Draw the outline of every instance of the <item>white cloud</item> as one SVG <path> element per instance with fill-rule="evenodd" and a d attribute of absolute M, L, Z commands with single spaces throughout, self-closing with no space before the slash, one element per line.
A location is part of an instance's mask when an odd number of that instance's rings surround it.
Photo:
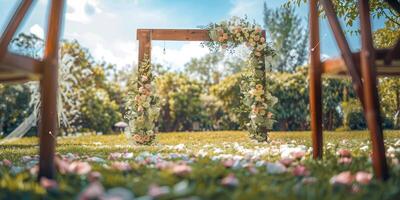
<path fill-rule="evenodd" d="M 174 70 L 179 70 L 183 69 L 185 64 L 191 60 L 191 58 L 199 58 L 209 53 L 209 51 L 206 47 L 202 47 L 199 42 L 189 42 L 176 49 L 166 49 L 165 53 L 165 55 L 163 51 L 164 47 L 158 46 L 154 46 L 152 49 L 152 62 L 157 63 L 159 63 L 172 68 Z"/>
<path fill-rule="evenodd" d="M 67 8 L 66 19 L 72 21 L 78 22 L 86 24 L 90 22 L 91 22 L 91 17 L 96 14 L 102 12 L 102 11 L 99 6 L 99 4 L 97 0 L 71 0 L 67 1 Z"/>
<path fill-rule="evenodd" d="M 42 27 L 40 25 L 36 24 L 34 25 L 30 28 L 30 33 L 31 33 L 42 39 L 44 39 L 44 31 Z"/>

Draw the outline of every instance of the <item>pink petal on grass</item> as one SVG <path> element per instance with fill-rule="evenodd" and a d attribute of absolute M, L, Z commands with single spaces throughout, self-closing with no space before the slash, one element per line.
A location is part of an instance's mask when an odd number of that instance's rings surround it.
<path fill-rule="evenodd" d="M 337 155 L 341 157 L 351 157 L 351 152 L 349 150 L 345 149 L 341 149 L 337 151 Z"/>
<path fill-rule="evenodd" d="M 69 164 L 68 162 L 64 160 L 59 157 L 55 157 L 55 163 L 56 167 L 61 174 L 66 174 L 69 170 Z"/>
<path fill-rule="evenodd" d="M 54 189 L 58 187 L 58 183 L 54 180 L 48 179 L 44 177 L 43 176 L 40 180 L 40 184 L 43 188 L 48 189 Z"/>
<path fill-rule="evenodd" d="M 229 174 L 221 180 L 221 184 L 224 186 L 229 187 L 237 187 L 235 186 L 239 185 L 239 181 L 235 176 L 235 175 L 231 173 Z"/>
<path fill-rule="evenodd" d="M 153 198 L 156 198 L 164 195 L 169 193 L 169 188 L 165 186 L 163 187 L 161 187 L 155 184 L 151 184 L 153 185 L 150 185 L 148 191 L 148 195 Z"/>
<path fill-rule="evenodd" d="M 293 175 L 296 176 L 308 176 L 310 173 L 308 169 L 305 166 L 299 165 L 295 167 L 294 167 L 292 171 Z"/>
<path fill-rule="evenodd" d="M 354 179 L 354 177 L 351 173 L 350 171 L 344 171 L 346 172 L 341 172 L 341 173 L 335 176 L 334 176 L 330 179 L 330 183 L 332 184 L 336 184 L 351 185 Z"/>
<path fill-rule="evenodd" d="M 110 153 L 108 157 L 109 160 L 114 160 L 122 158 L 123 154 L 118 152 L 113 152 L 115 153 Z"/>
<path fill-rule="evenodd" d="M 231 159 L 230 159 L 223 161 L 223 163 L 224 167 L 229 168 L 230 168 L 234 165 L 235 161 Z"/>
<path fill-rule="evenodd" d="M 285 167 L 289 167 L 294 161 L 293 159 L 289 158 L 284 158 L 279 161 L 279 162 L 285 166 Z"/>
<path fill-rule="evenodd" d="M 95 172 L 90 172 L 88 175 L 88 180 L 91 182 L 95 182 L 100 180 L 102 176 L 100 172 L 94 171 Z"/>
<path fill-rule="evenodd" d="M 303 151 L 294 151 L 296 152 L 292 152 L 291 155 L 292 155 L 294 159 L 300 159 L 304 157 L 306 153 Z"/>
<path fill-rule="evenodd" d="M 369 184 L 372 179 L 372 174 L 367 172 L 361 171 L 359 172 L 357 172 L 355 176 L 356 181 L 361 184 Z"/>
<path fill-rule="evenodd" d="M 120 171 L 128 171 L 132 169 L 132 168 L 129 163 L 125 162 L 113 162 L 111 165 L 112 168 L 115 169 L 116 169 Z"/>
<path fill-rule="evenodd" d="M 2 162 L 3 165 L 9 167 L 13 166 L 12 165 L 12 162 L 10 160 L 6 159 L 5 158 Z"/>
<path fill-rule="evenodd" d="M 340 159 L 339 157 L 338 163 L 341 164 L 345 164 L 346 165 L 351 164 L 352 160 L 352 158 L 350 157 L 341 157 Z"/>
<path fill-rule="evenodd" d="M 192 172 L 192 168 L 189 166 L 185 164 L 177 164 L 172 167 L 172 170 L 173 174 L 180 176 L 183 176 L 188 174 Z"/>
<path fill-rule="evenodd" d="M 89 163 L 85 162 L 77 161 L 75 161 L 71 163 L 68 168 L 68 172 L 73 173 L 80 175 L 88 174 L 91 170 L 91 165 Z"/>
<path fill-rule="evenodd" d="M 98 199 L 102 199 L 102 198 L 104 195 L 104 189 L 100 182 L 93 182 L 82 191 L 79 195 L 77 199 L 80 200 L 85 200 Z"/>

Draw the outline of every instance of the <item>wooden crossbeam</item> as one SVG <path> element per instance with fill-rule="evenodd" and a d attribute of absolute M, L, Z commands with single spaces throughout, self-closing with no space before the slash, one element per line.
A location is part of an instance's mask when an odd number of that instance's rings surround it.
<path fill-rule="evenodd" d="M 3 62 L 0 62 L 1 67 L 0 68 L 5 69 L 22 72 L 29 74 L 37 74 L 41 73 L 41 68 L 43 64 L 43 62 L 37 60 L 30 57 L 16 54 L 15 53 L 7 52 L 4 57 L 2 61 Z"/>
<path fill-rule="evenodd" d="M 400 54 L 395 54 L 393 58 L 394 60 L 389 64 L 384 63 L 384 59 L 391 50 L 392 49 L 376 49 L 375 52 L 375 63 L 374 67 L 376 67 L 377 71 L 377 75 L 382 76 L 393 76 L 400 75 Z M 349 73 L 345 61 L 341 58 L 332 58 L 322 62 L 321 67 L 323 74 L 334 75 L 348 75 Z M 353 59 L 356 67 L 357 67 L 357 71 L 361 71 L 360 67 L 360 53 L 358 52 L 352 54 Z"/>
<path fill-rule="evenodd" d="M 393 48 L 387 52 L 387 54 L 384 59 L 385 64 L 390 65 L 390 64 L 397 54 L 398 57 L 400 54 L 400 39 L 399 39 Z"/>
<path fill-rule="evenodd" d="M 151 34 L 151 40 L 160 40 L 181 41 L 209 41 L 211 40 L 208 34 L 208 30 L 196 29 L 138 29 L 137 32 L 137 39 L 140 40 L 140 34 L 141 36 L 143 32 L 150 32 Z"/>
<path fill-rule="evenodd" d="M 0 61 L 4 56 L 7 51 L 8 47 L 8 46 L 11 40 L 22 21 L 26 15 L 27 12 L 31 6 L 33 2 L 33 0 L 23 0 L 10 20 L 2 35 L 0 39 Z"/>

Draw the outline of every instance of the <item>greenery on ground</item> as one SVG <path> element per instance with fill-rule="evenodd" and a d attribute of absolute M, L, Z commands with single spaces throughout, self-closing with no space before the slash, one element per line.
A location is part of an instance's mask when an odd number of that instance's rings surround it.
<path fill-rule="evenodd" d="M 0 145 L 0 164 L 0 199 L 68 199 L 111 198 L 118 194 L 133 195 L 141 199 L 266 199 L 339 199 L 398 199 L 400 195 L 400 131 L 385 131 L 385 139 L 391 178 L 386 182 L 380 182 L 374 178 L 370 181 L 370 175 L 372 168 L 369 156 L 371 151 L 368 132 L 324 132 L 325 144 L 324 161 L 315 161 L 311 159 L 311 144 L 309 132 L 274 132 L 270 133 L 271 143 L 256 143 L 250 140 L 245 132 L 226 132 L 175 133 L 159 134 L 156 146 L 141 146 L 133 145 L 122 135 L 59 137 L 57 146 L 58 156 L 57 166 L 60 173 L 57 177 L 58 185 L 47 180 L 37 183 L 35 168 L 37 161 L 35 156 L 38 150 L 38 139 L 34 137 L 21 139 Z M 346 153 L 343 149 L 350 150 L 351 156 Z"/>

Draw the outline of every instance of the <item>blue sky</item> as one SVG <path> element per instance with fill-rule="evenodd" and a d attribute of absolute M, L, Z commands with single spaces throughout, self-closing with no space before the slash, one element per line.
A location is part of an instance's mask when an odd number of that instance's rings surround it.
<path fill-rule="evenodd" d="M 136 39 L 136 29 L 141 28 L 193 28 L 210 23 L 228 19 L 233 16 L 242 16 L 247 15 L 249 19 L 253 19 L 262 25 L 263 0 L 67 0 L 67 10 L 63 38 L 78 40 L 83 46 L 87 47 L 96 59 L 103 60 L 116 64 L 120 69 L 137 62 L 137 55 L 138 47 Z M 164 42 L 153 42 L 153 61 L 162 63 L 176 69 L 182 68 L 185 63 L 193 57 L 200 57 L 208 53 L 207 49 L 201 47 L 198 42 L 165 42 L 166 53 L 163 54 Z M 29 18 L 21 28 L 19 32 L 32 32 L 42 37 L 46 28 L 44 24 L 47 12 L 48 0 L 37 0 L 36 5 L 30 14 Z M 321 20 L 322 55 L 331 57 L 339 55 L 338 50 L 325 20 Z M 10 14 L 20 0 L 0 0 L 0 31 L 4 28 Z M 298 14 L 304 18 L 304 26 L 306 26 L 306 18 L 308 14 L 308 7 L 304 5 L 297 9 Z M 269 7 L 276 8 L 282 5 L 287 0 L 267 0 Z M 358 48 L 359 44 L 357 37 L 348 37 L 353 47 Z M 375 22 L 374 27 L 382 26 L 382 22 Z"/>

